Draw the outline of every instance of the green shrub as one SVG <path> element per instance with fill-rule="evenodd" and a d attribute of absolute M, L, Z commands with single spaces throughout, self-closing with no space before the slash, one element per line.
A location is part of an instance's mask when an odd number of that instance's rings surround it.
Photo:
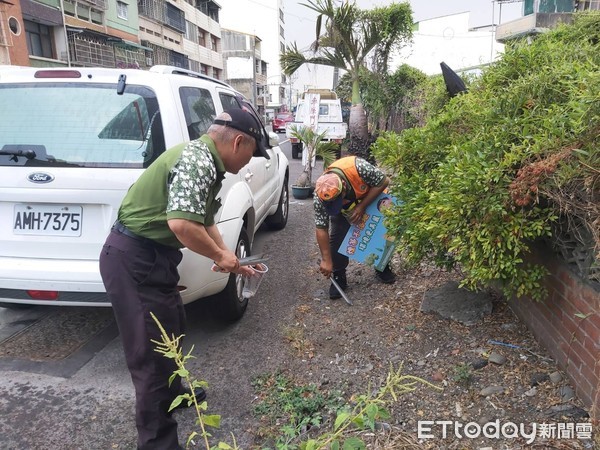
<path fill-rule="evenodd" d="M 439 265 L 460 266 L 464 273 L 463 285 L 474 289 L 500 280 L 507 295 L 527 295 L 538 299 L 545 295 L 540 282 L 545 273 L 542 267 L 527 263 L 525 258 L 534 240 L 552 235 L 552 223 L 562 215 L 583 221 L 595 238 L 596 252 L 600 254 L 598 193 L 600 114 L 600 54 L 598 47 L 600 36 L 600 13 L 576 15 L 574 23 L 539 36 L 531 44 L 524 41 L 508 46 L 502 59 L 471 84 L 468 93 L 454 98 L 422 128 L 383 134 L 374 145 L 372 151 L 379 162 L 391 170 L 392 191 L 404 204 L 392 210 L 388 218 L 389 228 L 396 231 L 408 260 L 414 262 L 433 255 Z"/>

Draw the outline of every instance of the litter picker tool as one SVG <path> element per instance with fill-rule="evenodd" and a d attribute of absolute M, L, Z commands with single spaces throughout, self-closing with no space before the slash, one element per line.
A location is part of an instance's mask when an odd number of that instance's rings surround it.
<path fill-rule="evenodd" d="M 263 263 L 269 260 L 269 257 L 263 253 L 255 255 L 254 255 L 239 259 L 239 262 L 240 266 L 253 265 L 261 263 Z"/>
<path fill-rule="evenodd" d="M 261 253 L 261 254 L 254 255 L 246 257 L 239 259 L 239 265 L 242 266 L 249 266 L 247 265 L 254 266 L 263 263 L 269 260 L 269 257 L 266 255 Z M 221 268 L 217 264 L 213 262 L 213 265 L 211 269 L 214 272 L 226 272 Z"/>
<path fill-rule="evenodd" d="M 341 295 L 347 304 L 352 305 L 353 305 L 352 301 L 350 300 L 346 294 L 335 280 L 333 276 L 330 276 L 330 279 L 332 283 Z"/>

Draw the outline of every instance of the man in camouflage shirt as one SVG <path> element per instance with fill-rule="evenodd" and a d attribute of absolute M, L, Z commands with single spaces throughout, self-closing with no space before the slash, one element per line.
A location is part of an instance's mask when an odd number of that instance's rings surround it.
<path fill-rule="evenodd" d="M 348 257 L 338 252 L 351 224 L 359 222 L 363 216 L 367 207 L 385 190 L 389 183 L 388 177 L 379 169 L 361 158 L 351 156 L 339 159 L 329 166 L 317 180 L 314 196 L 314 205 L 317 242 L 321 253 L 320 271 L 326 278 L 333 277 L 342 290 L 347 287 L 346 269 L 349 262 Z M 391 283 L 395 282 L 395 277 L 388 264 L 383 271 L 374 271 L 379 280 L 385 283 Z M 336 299 L 342 296 L 332 282 L 329 291 L 330 299 Z"/>
<path fill-rule="evenodd" d="M 227 248 L 215 224 L 215 216 L 221 205 L 217 196 L 226 172 L 236 173 L 249 162 L 254 154 L 269 157 L 262 143 L 262 127 L 254 116 L 242 109 L 232 109 L 218 116 L 204 135 L 194 141 L 171 148 L 156 159 L 130 188 L 119 209 L 117 220 L 105 242 L 100 257 L 100 272 L 117 321 L 127 363 L 136 392 L 136 424 L 138 432 L 138 450 L 163 450 L 180 449 L 177 432 L 177 423 L 168 410 L 173 399 L 184 392 L 179 376 L 169 386 L 169 379 L 176 367 L 173 361 L 154 351 L 152 340 L 161 340 L 159 330 L 149 313 L 155 315 L 169 336 L 185 334 L 185 312 L 177 286 L 179 279 L 177 267 L 182 258 L 180 249 L 185 247 L 212 260 L 224 271 L 250 276 L 253 271 L 248 267 L 241 267 L 235 253 Z M 201 402 L 206 394 L 201 388 L 194 393 Z"/>

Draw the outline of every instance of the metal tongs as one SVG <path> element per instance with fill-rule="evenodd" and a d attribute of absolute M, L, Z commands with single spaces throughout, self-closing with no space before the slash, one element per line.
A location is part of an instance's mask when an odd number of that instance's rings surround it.
<path fill-rule="evenodd" d="M 353 305 L 352 301 L 349 298 L 339 285 L 335 280 L 332 274 L 330 277 L 330 279 L 332 283 L 341 295 L 347 304 L 352 305 Z"/>
<path fill-rule="evenodd" d="M 239 259 L 239 266 L 254 266 L 258 264 L 263 263 L 269 260 L 269 257 L 262 253 L 260 254 L 254 255 Z M 227 273 L 225 271 L 214 262 L 213 261 L 213 265 L 211 269 L 214 272 Z"/>
<path fill-rule="evenodd" d="M 239 265 L 241 266 L 245 266 L 249 265 L 253 266 L 257 264 L 263 263 L 269 260 L 269 257 L 263 253 L 260 254 L 248 256 L 244 258 L 239 259 Z"/>

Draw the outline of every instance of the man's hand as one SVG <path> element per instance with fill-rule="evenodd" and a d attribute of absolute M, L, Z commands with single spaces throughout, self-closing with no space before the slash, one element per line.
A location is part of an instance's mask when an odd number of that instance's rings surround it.
<path fill-rule="evenodd" d="M 365 212 L 366 205 L 361 202 L 352 209 L 352 212 L 349 218 L 350 223 L 355 224 L 359 224 L 362 219 Z"/>
<path fill-rule="evenodd" d="M 235 272 L 240 269 L 239 261 L 236 255 L 232 252 L 228 250 L 222 250 L 214 260 L 215 264 L 224 271 L 229 272 Z"/>
<path fill-rule="evenodd" d="M 319 270 L 326 278 L 329 278 L 333 270 L 333 266 L 331 253 L 329 243 L 329 238 L 328 229 L 324 228 L 316 228 L 316 237 L 319 249 L 321 254 L 321 258 Z"/>
<path fill-rule="evenodd" d="M 331 259 L 325 260 L 327 259 L 324 259 L 320 261 L 320 265 L 319 270 L 321 274 L 323 274 L 327 279 L 331 276 L 333 269 L 333 265 Z"/>

